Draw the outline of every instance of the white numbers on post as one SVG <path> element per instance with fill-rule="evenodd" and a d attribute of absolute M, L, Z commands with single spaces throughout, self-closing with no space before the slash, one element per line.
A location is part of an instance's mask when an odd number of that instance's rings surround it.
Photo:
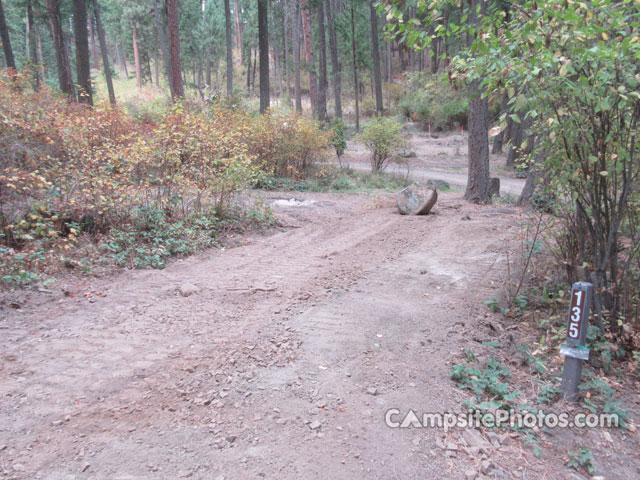
<path fill-rule="evenodd" d="M 570 309 L 570 316 L 567 335 L 569 338 L 578 340 L 580 337 L 580 325 L 582 313 L 582 302 L 583 290 L 575 290 L 573 296 Z"/>

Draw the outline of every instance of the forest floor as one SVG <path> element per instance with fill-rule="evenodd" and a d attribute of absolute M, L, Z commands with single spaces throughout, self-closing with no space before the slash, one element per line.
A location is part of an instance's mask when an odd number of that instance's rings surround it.
<path fill-rule="evenodd" d="M 432 216 L 420 217 L 399 216 L 392 193 L 346 195 L 273 191 L 263 195 L 272 204 L 280 226 L 266 233 L 249 233 L 228 239 L 228 246 L 171 263 L 165 270 L 124 271 L 112 277 L 64 277 L 51 292 L 24 291 L 4 294 L 0 307 L 0 477 L 20 479 L 80 479 L 393 478 L 448 479 L 485 478 L 558 479 L 587 478 L 565 467 L 566 450 L 574 449 L 579 434 L 558 433 L 566 448 L 543 442 L 539 460 L 517 434 L 499 438 L 474 450 L 462 430 L 391 428 L 385 425 L 385 412 L 391 408 L 420 412 L 466 412 L 463 401 L 467 396 L 450 378 L 451 364 L 463 361 L 465 348 L 485 357 L 492 348 L 482 343 L 517 334 L 496 325 L 484 302 L 499 290 L 506 271 L 505 250 L 517 244 L 524 213 L 512 206 L 470 206 L 456 191 L 441 194 Z M 607 479 L 639 478 L 638 435 L 612 431 L 616 443 L 604 447 L 610 453 L 595 465 Z M 280 201 L 293 197 L 305 201 L 294 207 Z M 599 440 L 603 431 L 587 432 Z"/>

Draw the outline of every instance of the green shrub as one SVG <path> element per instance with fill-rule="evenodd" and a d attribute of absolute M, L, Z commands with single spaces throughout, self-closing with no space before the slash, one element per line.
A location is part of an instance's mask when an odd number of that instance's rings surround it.
<path fill-rule="evenodd" d="M 329 142 L 335 148 L 340 164 L 341 162 L 341 158 L 346 148 L 345 127 L 344 123 L 342 119 L 337 118 L 332 120 L 331 125 L 330 134 L 330 138 Z"/>
<path fill-rule="evenodd" d="M 388 159 L 396 155 L 398 150 L 403 147 L 405 142 L 401 135 L 402 125 L 392 118 L 376 117 L 368 121 L 358 139 L 368 148 L 371 153 L 371 158 L 372 172 L 375 173 L 384 170 Z"/>

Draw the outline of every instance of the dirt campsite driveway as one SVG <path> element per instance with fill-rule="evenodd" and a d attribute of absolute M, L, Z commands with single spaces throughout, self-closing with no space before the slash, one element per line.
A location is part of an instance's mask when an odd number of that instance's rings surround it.
<path fill-rule="evenodd" d="M 516 207 L 468 205 L 457 192 L 442 194 L 432 216 L 400 217 L 391 194 L 346 195 L 275 193 L 266 195 L 282 225 L 268 234 L 248 234 L 234 239 L 235 248 L 215 249 L 170 264 L 165 270 L 127 271 L 109 278 L 71 277 L 60 280 L 50 292 L 5 293 L 0 299 L 0 479 L 74 479 L 365 479 L 584 478 L 564 468 L 562 455 L 546 444 L 540 461 L 513 435 L 487 441 L 459 430 L 389 428 L 384 415 L 392 407 L 404 412 L 465 412 L 464 394 L 448 377 L 452 364 L 464 360 L 463 348 L 471 348 L 480 355 L 497 333 L 484 304 L 498 290 L 506 270 L 505 248 L 520 233 L 521 213 Z"/>
<path fill-rule="evenodd" d="M 210 251 L 172 264 L 163 271 L 129 271 L 110 279 L 80 280 L 57 286 L 55 293 L 35 295 L 17 310 L 4 303 L 1 313 L 0 402 L 0 473 L 5 478 L 29 479 L 274 478 L 462 478 L 466 470 L 478 470 L 480 459 L 443 448 L 449 437 L 439 430 L 391 429 L 384 424 L 385 411 L 393 407 L 429 412 L 460 411 L 462 396 L 449 379 L 450 363 L 467 343 L 488 338 L 483 302 L 500 279 L 503 243 L 511 236 L 516 210 L 468 206 L 456 194 L 443 195 L 432 217 L 405 217 L 398 215 L 390 196 L 341 196 L 313 194 L 304 207 L 274 207 L 286 227 L 270 236 L 248 235 L 237 248 Z M 516 443 L 493 453 L 495 466 L 528 478 L 539 469 Z M 513 460 L 524 455 L 530 460 L 516 467 Z"/>

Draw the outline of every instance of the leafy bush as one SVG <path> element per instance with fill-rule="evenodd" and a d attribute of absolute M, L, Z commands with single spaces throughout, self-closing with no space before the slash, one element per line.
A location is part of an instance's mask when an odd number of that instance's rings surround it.
<path fill-rule="evenodd" d="M 374 97 L 368 95 L 361 99 L 359 106 L 360 110 L 360 114 L 365 117 L 373 117 L 376 113 L 376 102 Z"/>
<path fill-rule="evenodd" d="M 450 128 L 456 125 L 466 125 L 469 109 L 467 96 L 461 91 L 453 90 L 451 86 L 435 75 L 429 75 L 422 73 L 415 73 L 407 76 L 407 80 L 413 87 L 398 103 L 399 111 L 405 118 L 426 123 L 431 123 L 432 129 L 441 129 Z"/>
<path fill-rule="evenodd" d="M 402 125 L 392 118 L 379 117 L 375 117 L 366 124 L 358 138 L 368 148 L 372 155 L 371 158 L 372 172 L 376 173 L 384 169 L 387 163 L 388 159 L 396 155 L 399 149 L 403 147 L 405 142 L 401 135 Z"/>
<path fill-rule="evenodd" d="M 330 135 L 330 144 L 335 148 L 340 164 L 341 162 L 341 157 L 344 152 L 346 148 L 345 127 L 344 123 L 342 119 L 337 118 L 332 120 L 331 124 Z"/>
<path fill-rule="evenodd" d="M 192 111 L 179 106 L 170 108 L 161 118 L 134 120 L 119 109 L 102 106 L 92 108 L 68 102 L 45 89 L 34 93 L 27 79 L 19 77 L 14 81 L 3 77 L 0 82 L 0 200 L 0 278 L 5 285 L 22 285 L 39 281 L 41 274 L 54 270 L 61 260 L 85 248 L 81 238 L 89 237 L 93 245 L 110 245 L 111 264 L 162 267 L 168 256 L 185 254 L 209 244 L 210 239 L 195 222 L 195 218 L 223 219 L 238 193 L 258 180 L 262 173 L 254 150 L 256 125 L 261 121 L 219 106 L 212 114 Z M 301 137 L 295 129 L 292 135 L 298 142 L 312 145 L 319 140 Z M 144 223 L 139 220 L 150 216 L 145 212 L 154 212 L 158 219 Z M 315 130 L 308 128 L 307 136 L 312 137 Z"/>
<path fill-rule="evenodd" d="M 309 172 L 316 162 L 323 160 L 330 140 L 329 133 L 321 130 L 314 122 L 296 113 L 273 110 L 254 119 L 251 133 L 247 132 L 248 140 L 248 149 L 256 158 L 263 170 L 269 175 L 293 178 L 299 178 Z"/>

